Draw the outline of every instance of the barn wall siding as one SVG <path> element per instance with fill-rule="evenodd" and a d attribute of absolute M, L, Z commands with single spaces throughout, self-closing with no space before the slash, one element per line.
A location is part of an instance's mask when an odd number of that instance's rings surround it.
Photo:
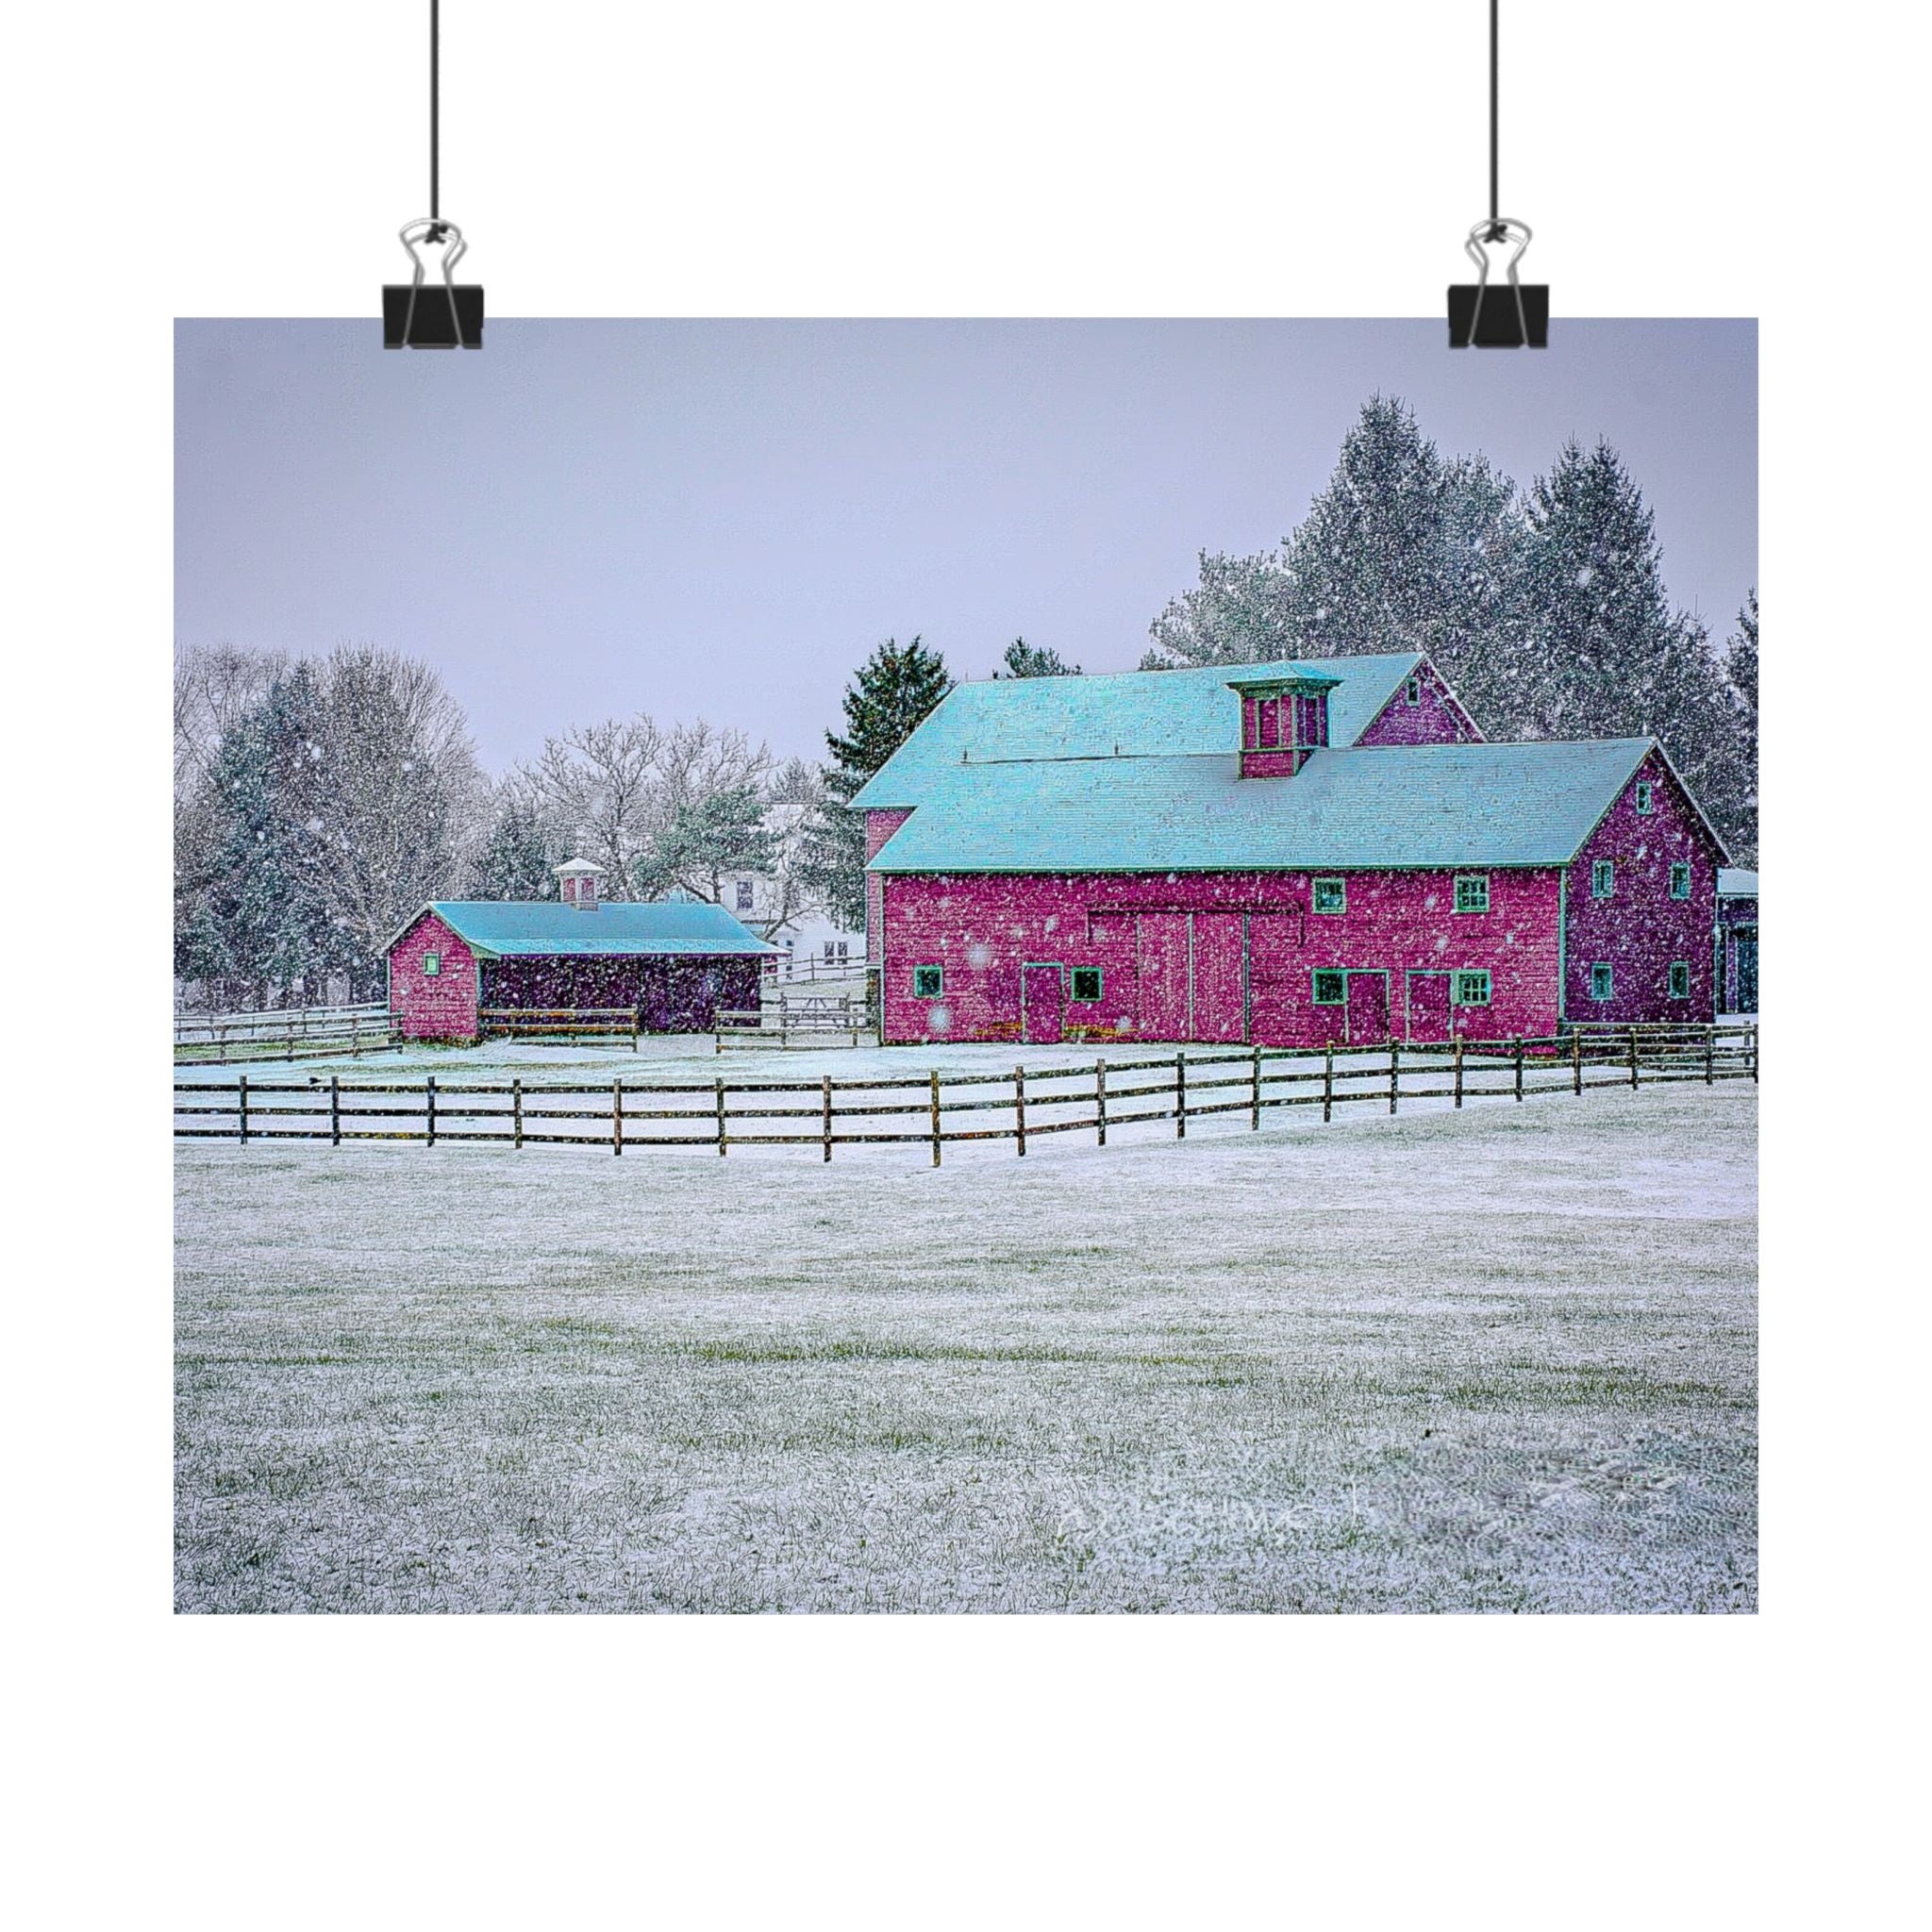
<path fill-rule="evenodd" d="M 1569 870 L 1567 891 L 1566 1017 L 1577 1022 L 1709 1021 L 1715 1012 L 1716 845 L 1662 759 L 1654 751 L 1624 787 Z M 1691 866 L 1690 898 L 1674 901 L 1669 894 L 1670 867 L 1675 861 Z M 1592 865 L 1606 858 L 1614 866 L 1614 891 L 1607 899 L 1592 896 Z M 1690 967 L 1690 996 L 1673 999 L 1667 987 L 1670 964 L 1681 960 Z M 1591 968 L 1599 962 L 1612 968 L 1612 996 L 1607 1002 L 1592 997 Z M 1641 815 L 1635 808 L 1639 781 L 1654 786 L 1654 810 Z"/>
<path fill-rule="evenodd" d="M 871 809 L 865 813 L 865 855 L 868 863 L 912 814 L 908 809 Z M 874 961 L 880 959 L 883 938 L 881 888 L 879 876 L 868 874 L 866 880 L 866 924 L 865 947 L 867 959 Z"/>
<path fill-rule="evenodd" d="M 404 1039 L 419 1041 L 475 1041 L 478 1028 L 477 959 L 469 945 L 437 914 L 425 911 L 396 942 L 390 952 L 390 997 L 391 1016 Z M 441 971 L 432 977 L 422 970 L 425 954 L 441 955 Z"/>
<path fill-rule="evenodd" d="M 1405 688 L 1400 689 L 1355 741 L 1359 746 L 1408 745 L 1482 741 L 1482 735 L 1453 697 L 1434 667 L 1425 660 L 1417 675 L 1420 689 L 1418 705 L 1407 704 Z"/>
<path fill-rule="evenodd" d="M 1251 1041 L 1283 1046 L 1346 1042 L 1347 1008 L 1313 1004 L 1315 969 L 1387 973 L 1393 1031 L 1407 1034 L 1409 974 L 1481 969 L 1491 975 L 1491 1004 L 1455 1008 L 1452 1026 L 1462 1038 L 1491 1039 L 1554 1034 L 1557 1023 L 1559 871 L 1554 867 L 1491 873 L 1489 912 L 1454 914 L 1452 872 L 1347 873 L 1347 909 L 1340 915 L 1308 913 L 1309 874 L 887 876 L 882 879 L 886 949 L 884 1024 L 887 1041 L 1023 1039 L 1021 970 L 1031 962 L 1102 969 L 1101 1000 L 1065 1006 L 1066 1037 L 1091 1041 Z M 914 969 L 924 963 L 943 967 L 943 992 L 934 1000 L 914 993 Z"/>

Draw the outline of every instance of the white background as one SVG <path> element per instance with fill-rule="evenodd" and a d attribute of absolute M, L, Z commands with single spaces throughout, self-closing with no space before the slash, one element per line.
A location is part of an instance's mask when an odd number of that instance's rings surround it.
<path fill-rule="evenodd" d="M 607 1904 L 666 1924 L 1194 1924 L 1676 1925 L 1889 1918 L 1922 1727 L 1905 1698 L 1924 1405 L 1922 1062 L 1924 717 L 1924 368 L 1919 75 L 1902 8 L 1507 7 L 1504 203 L 1539 230 L 1529 263 L 1564 315 L 1761 315 L 1768 893 L 1763 1614 L 1731 1621 L 356 1623 L 170 1618 L 168 1167 L 159 1041 L 167 991 L 171 317 L 373 314 L 401 220 L 423 211 L 425 5 L 178 4 L 39 8 L 6 31 L 8 719 L 8 1180 L 14 1185 L 7 1426 L 15 1724 L 25 1924 L 578 1924 Z M 1475 0 L 1317 5 L 524 5 L 449 0 L 443 208 L 468 227 L 492 314 L 1435 314 L 1484 199 L 1482 9 Z M 106 1039 L 154 1041 L 154 1111 L 141 1139 L 111 1139 L 94 1059 Z"/>

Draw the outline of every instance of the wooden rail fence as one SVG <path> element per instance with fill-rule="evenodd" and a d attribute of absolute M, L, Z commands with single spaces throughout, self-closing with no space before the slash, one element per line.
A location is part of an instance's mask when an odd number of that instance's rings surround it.
<path fill-rule="evenodd" d="M 876 1025 L 869 1001 L 862 995 L 802 995 L 780 992 L 776 999 L 757 1008 L 721 1009 L 715 1014 L 715 1052 L 722 1053 L 733 1047 L 857 1046 L 873 1042 Z"/>
<path fill-rule="evenodd" d="M 380 1003 L 351 1007 L 277 1009 L 208 1015 L 177 1013 L 175 1017 L 174 1051 L 176 1063 L 229 1064 L 267 1060 L 287 1061 L 383 1050 L 392 1043 L 392 1024 L 388 1008 Z"/>
<path fill-rule="evenodd" d="M 573 1084 L 535 1081 L 343 1082 L 339 1074 L 295 1081 L 175 1082 L 175 1136 L 234 1140 L 463 1141 L 608 1146 L 615 1156 L 640 1146 L 781 1146 L 816 1147 L 828 1162 L 837 1145 L 921 1144 L 936 1167 L 949 1143 L 1012 1141 L 1020 1157 L 1039 1136 L 1091 1131 L 1103 1147 L 1111 1128 L 1169 1122 L 1180 1140 L 1192 1120 L 1244 1113 L 1253 1131 L 1270 1109 L 1319 1106 L 1324 1123 L 1341 1107 L 1367 1105 L 1396 1114 L 1403 1101 L 1513 1099 L 1602 1088 L 1759 1078 L 1758 1027 L 1754 1024 L 1430 1046 L 1393 1044 L 1379 1052 L 1254 1048 L 996 1072 L 729 1083 L 724 1080 Z"/>
<path fill-rule="evenodd" d="M 573 1041 L 586 1037 L 628 1038 L 633 1053 L 639 1051 L 639 1010 L 581 1008 L 559 1009 L 483 1008 L 479 1010 L 479 1030 L 481 1038 L 550 1039 Z"/>

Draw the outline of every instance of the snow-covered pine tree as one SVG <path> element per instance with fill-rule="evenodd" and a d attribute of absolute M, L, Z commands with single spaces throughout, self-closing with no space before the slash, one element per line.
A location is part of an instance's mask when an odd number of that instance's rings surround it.
<path fill-rule="evenodd" d="M 682 891 L 712 904 L 722 904 L 724 875 L 731 874 L 771 874 L 775 869 L 779 841 L 766 824 L 767 807 L 757 787 L 749 785 L 724 790 L 679 806 L 669 822 L 656 832 L 651 852 L 638 862 L 633 878 L 639 898 L 653 899 Z"/>
<path fill-rule="evenodd" d="M 501 802 L 487 838 L 474 862 L 467 886 L 468 895 L 482 899 L 528 902 L 547 899 L 557 895 L 553 867 L 573 855 L 554 851 L 537 809 L 528 801 L 511 795 Z"/>
<path fill-rule="evenodd" d="M 1052 647 L 1028 644 L 1023 637 L 1015 639 L 1008 646 L 1002 660 L 1003 668 L 994 670 L 994 678 L 1018 678 L 1081 675 L 1081 666 L 1067 664 Z"/>
<path fill-rule="evenodd" d="M 1343 439 L 1335 472 L 1279 550 L 1244 558 L 1202 552 L 1199 584 L 1170 604 L 1150 627 L 1154 644 L 1141 668 L 1413 650 L 1429 651 L 1454 680 L 1462 658 L 1483 650 L 1504 602 L 1515 553 L 1512 484 L 1480 457 L 1444 462 L 1403 399 L 1374 395 Z"/>
<path fill-rule="evenodd" d="M 320 841 L 325 826 L 320 764 L 324 733 L 320 694 L 310 666 L 302 662 L 273 685 L 265 701 L 226 733 L 213 769 L 225 825 L 208 908 L 234 974 L 250 982 L 258 1004 L 300 977 L 307 998 L 332 974 L 345 970 L 352 950 L 330 916 L 323 891 Z"/>
<path fill-rule="evenodd" d="M 825 733 L 831 758 L 824 773 L 826 799 L 802 841 L 799 875 L 840 924 L 857 931 L 864 924 L 864 830 L 861 816 L 846 808 L 854 796 L 952 688 L 942 658 L 916 636 L 904 647 L 889 637 L 861 666 L 842 696 L 845 734 Z"/>
<path fill-rule="evenodd" d="M 1727 642 L 1724 669 L 1737 721 L 1741 794 L 1734 838 L 1734 849 L 1742 863 L 1756 865 L 1757 849 L 1758 641 L 1758 597 L 1754 585 L 1740 611 L 1737 628 Z"/>

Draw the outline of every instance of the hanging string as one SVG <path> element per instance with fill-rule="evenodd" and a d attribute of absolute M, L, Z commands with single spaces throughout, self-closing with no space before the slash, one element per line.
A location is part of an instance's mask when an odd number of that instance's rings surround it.
<path fill-rule="evenodd" d="M 431 221 L 440 218 L 439 193 L 439 134 L 440 0 L 430 0 L 430 103 L 429 125 L 430 192 L 429 204 Z"/>
<path fill-rule="evenodd" d="M 1498 64 L 1499 0 L 1491 0 L 1490 8 L 1490 189 L 1491 241 L 1503 240 L 1500 226 L 1498 180 L 1499 167 L 1499 88 Z"/>

